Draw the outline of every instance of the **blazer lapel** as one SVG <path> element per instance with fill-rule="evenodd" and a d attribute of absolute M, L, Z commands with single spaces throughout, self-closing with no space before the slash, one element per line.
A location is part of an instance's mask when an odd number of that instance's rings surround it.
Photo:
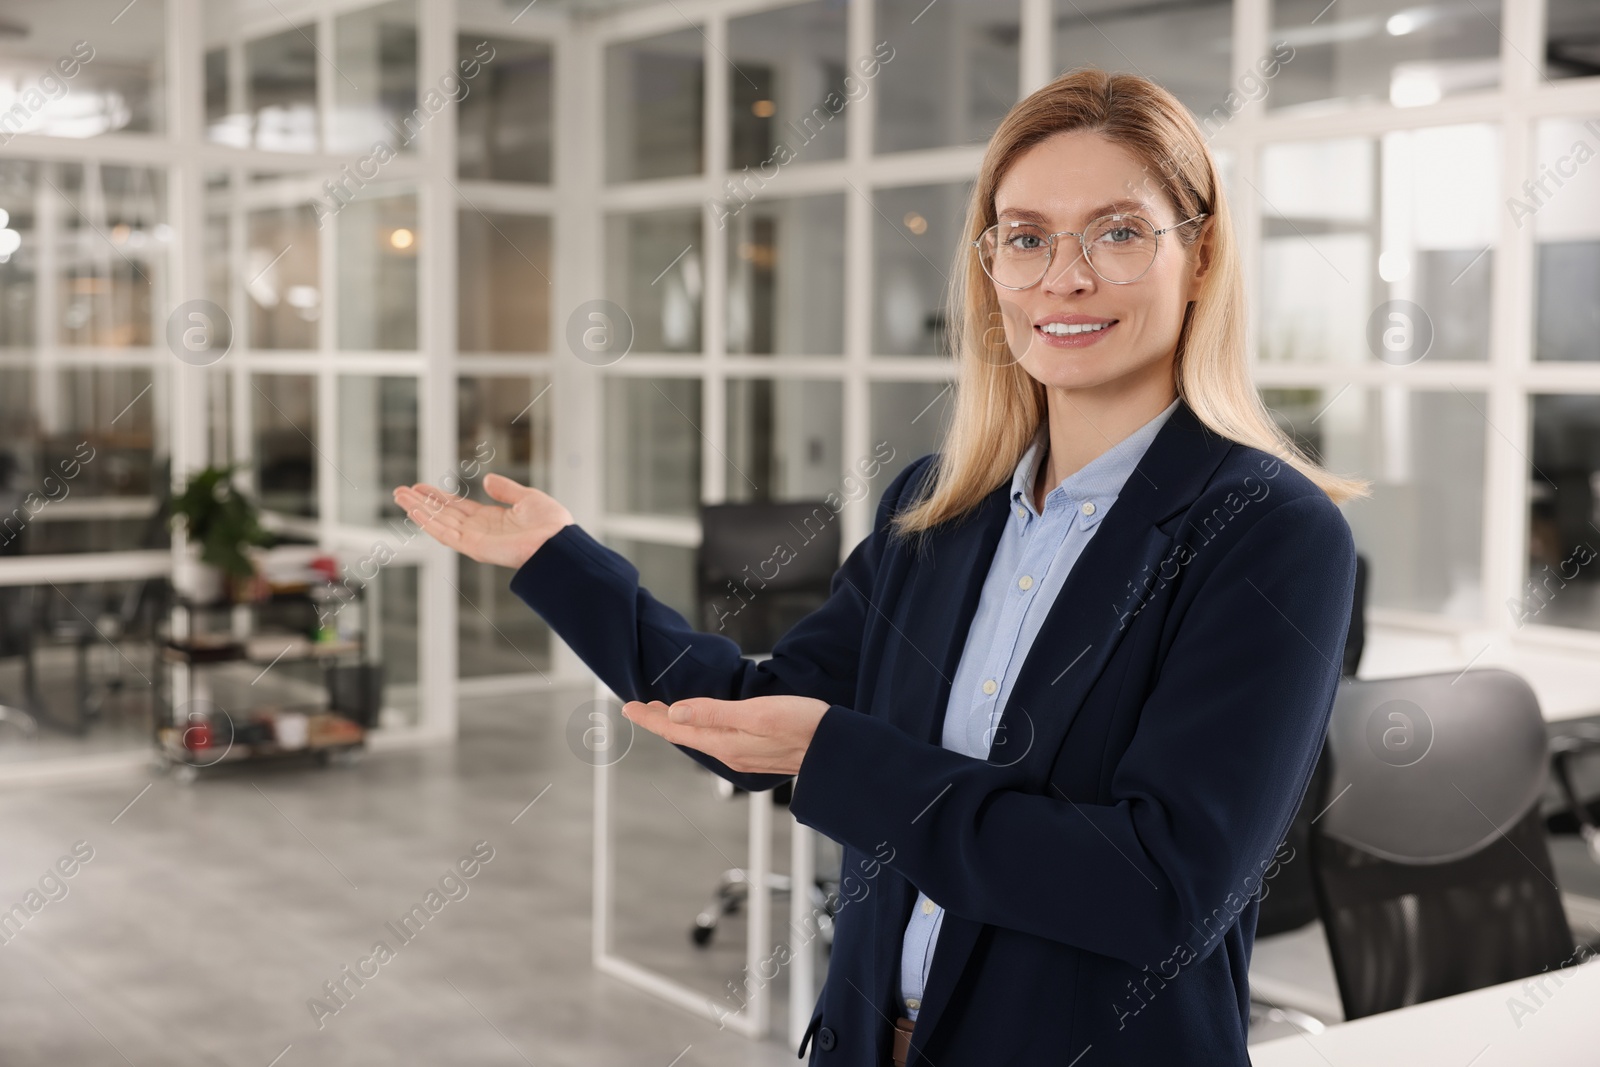
<path fill-rule="evenodd" d="M 988 762 L 1009 766 L 1021 763 L 1042 791 L 1049 768 L 1088 693 L 1143 604 L 1178 531 L 1167 522 L 1194 502 L 1233 443 L 1204 426 L 1182 400 L 1158 433 L 1071 570 L 1019 670 L 992 744 Z M 937 684 L 937 703 L 908 712 L 925 732 L 914 733 L 938 744 L 951 683 L 1008 510 L 1009 481 L 985 499 L 970 532 L 935 542 L 965 570 L 958 620 L 942 650 L 944 678 Z M 984 924 L 948 913 L 944 915 L 913 1039 L 920 1050 L 949 1001 Z M 898 961 L 899 938 L 894 938 L 894 960 Z"/>

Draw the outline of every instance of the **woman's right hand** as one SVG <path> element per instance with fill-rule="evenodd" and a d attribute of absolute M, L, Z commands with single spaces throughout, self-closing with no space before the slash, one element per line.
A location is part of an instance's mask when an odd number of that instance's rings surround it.
<path fill-rule="evenodd" d="M 483 486 L 490 497 L 509 506 L 505 507 L 481 504 L 422 483 L 395 488 L 393 499 L 422 529 L 439 542 L 477 561 L 519 569 L 552 535 L 575 520 L 568 509 L 546 493 L 491 472 L 484 477 Z"/>

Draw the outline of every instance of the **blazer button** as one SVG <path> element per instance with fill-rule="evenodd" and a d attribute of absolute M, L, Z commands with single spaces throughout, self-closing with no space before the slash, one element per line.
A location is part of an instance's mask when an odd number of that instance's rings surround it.
<path fill-rule="evenodd" d="M 826 1027 L 822 1027 L 819 1031 L 817 1037 L 818 1048 L 822 1051 L 827 1052 L 833 1050 L 836 1044 L 836 1036 L 830 1028 Z"/>

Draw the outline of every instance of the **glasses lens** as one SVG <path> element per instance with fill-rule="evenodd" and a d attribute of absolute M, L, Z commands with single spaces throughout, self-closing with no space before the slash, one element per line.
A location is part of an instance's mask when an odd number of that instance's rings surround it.
<path fill-rule="evenodd" d="M 1152 227 L 1141 219 L 1127 215 L 1114 215 L 1095 220 L 1084 236 L 1091 264 L 1101 276 L 1112 282 L 1127 282 L 1135 280 L 1146 272 L 1155 259 L 1157 240 Z"/>
<path fill-rule="evenodd" d="M 1048 235 L 1040 228 L 1028 224 L 1015 225 L 1003 223 L 987 229 L 979 242 L 978 250 L 983 269 L 999 285 L 1015 288 L 1024 288 L 1038 281 L 1043 275 L 1048 261 L 1049 251 Z"/>

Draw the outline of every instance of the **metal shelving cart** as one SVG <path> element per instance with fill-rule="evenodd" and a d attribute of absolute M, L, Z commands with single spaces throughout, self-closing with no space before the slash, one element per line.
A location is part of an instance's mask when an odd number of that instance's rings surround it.
<path fill-rule="evenodd" d="M 192 782 L 206 769 L 256 760 L 311 759 L 327 764 L 355 762 L 381 705 L 381 666 L 368 661 L 368 602 L 358 588 L 311 585 L 275 590 L 268 599 L 239 603 L 225 601 L 201 603 L 174 593 L 169 606 L 169 631 L 161 645 L 162 670 L 153 737 L 158 760 L 181 782 Z M 306 677 L 308 667 L 321 667 L 321 679 Z M 269 686 L 257 685 L 274 672 L 280 672 Z"/>

